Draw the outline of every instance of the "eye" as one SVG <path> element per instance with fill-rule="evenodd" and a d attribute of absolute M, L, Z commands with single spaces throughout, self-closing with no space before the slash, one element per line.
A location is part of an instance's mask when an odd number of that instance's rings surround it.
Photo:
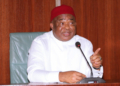
<path fill-rule="evenodd" d="M 73 24 L 73 22 L 70 22 L 70 24 Z"/>
<path fill-rule="evenodd" d="M 59 23 L 62 25 L 64 25 L 64 22 Z"/>
<path fill-rule="evenodd" d="M 74 22 L 70 22 L 70 25 L 74 25 L 75 23 Z"/>

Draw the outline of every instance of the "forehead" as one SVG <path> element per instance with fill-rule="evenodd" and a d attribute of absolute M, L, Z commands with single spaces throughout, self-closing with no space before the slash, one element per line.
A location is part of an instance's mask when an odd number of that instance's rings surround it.
<path fill-rule="evenodd" d="M 75 17 L 73 15 L 69 14 L 62 14 L 58 16 L 54 19 L 57 20 L 75 20 Z"/>

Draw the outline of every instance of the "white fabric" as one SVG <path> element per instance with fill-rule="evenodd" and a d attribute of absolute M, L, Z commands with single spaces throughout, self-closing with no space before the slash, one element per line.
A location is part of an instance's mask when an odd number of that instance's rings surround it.
<path fill-rule="evenodd" d="M 88 77 L 90 77 L 91 72 L 90 69 L 87 64 L 82 54 L 78 48 L 76 48 L 75 44 L 78 40 L 81 44 L 81 47 L 91 66 L 92 66 L 90 62 L 90 56 L 94 53 L 93 51 L 93 47 L 90 41 L 80 36 L 76 35 L 70 40 L 66 42 L 60 41 L 53 36 L 53 32 L 51 31 L 49 32 L 47 32 L 44 34 L 35 38 L 33 42 L 32 43 L 31 47 L 29 51 L 28 64 L 27 73 L 28 71 L 28 78 L 30 82 L 60 82 L 59 79 L 59 72 L 70 71 L 76 71 L 80 72 L 84 74 Z M 103 67 L 101 67 L 100 71 L 93 69 L 92 68 L 94 77 L 102 77 L 103 73 Z"/>

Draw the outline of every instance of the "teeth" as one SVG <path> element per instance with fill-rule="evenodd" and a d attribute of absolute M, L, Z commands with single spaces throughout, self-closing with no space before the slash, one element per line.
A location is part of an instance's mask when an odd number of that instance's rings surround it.
<path fill-rule="evenodd" d="M 63 34 L 66 36 L 68 36 L 70 34 L 67 32 Z"/>

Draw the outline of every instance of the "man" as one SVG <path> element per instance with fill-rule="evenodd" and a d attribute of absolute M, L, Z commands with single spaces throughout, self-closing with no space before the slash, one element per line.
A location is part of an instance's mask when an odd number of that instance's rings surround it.
<path fill-rule="evenodd" d="M 61 5 L 61 6 L 56 7 L 52 10 L 51 15 L 51 21 L 50 26 L 52 30 L 49 32 L 47 32 L 44 34 L 35 38 L 33 42 L 29 51 L 28 66 L 27 70 L 28 72 L 28 78 L 30 81 L 31 82 L 60 82 L 75 83 L 81 80 L 86 77 L 90 77 L 91 76 L 91 72 L 89 67 L 86 62 L 82 54 L 78 48 L 76 48 L 75 44 L 78 40 L 81 44 L 81 47 L 84 53 L 92 68 L 94 78 L 95 77 L 102 77 L 103 73 L 102 60 L 100 55 L 99 54 L 100 48 L 98 48 L 94 53 L 93 51 L 93 47 L 90 41 L 80 36 L 76 35 L 76 24 L 75 15 L 73 9 L 70 7 L 65 5 Z"/>

